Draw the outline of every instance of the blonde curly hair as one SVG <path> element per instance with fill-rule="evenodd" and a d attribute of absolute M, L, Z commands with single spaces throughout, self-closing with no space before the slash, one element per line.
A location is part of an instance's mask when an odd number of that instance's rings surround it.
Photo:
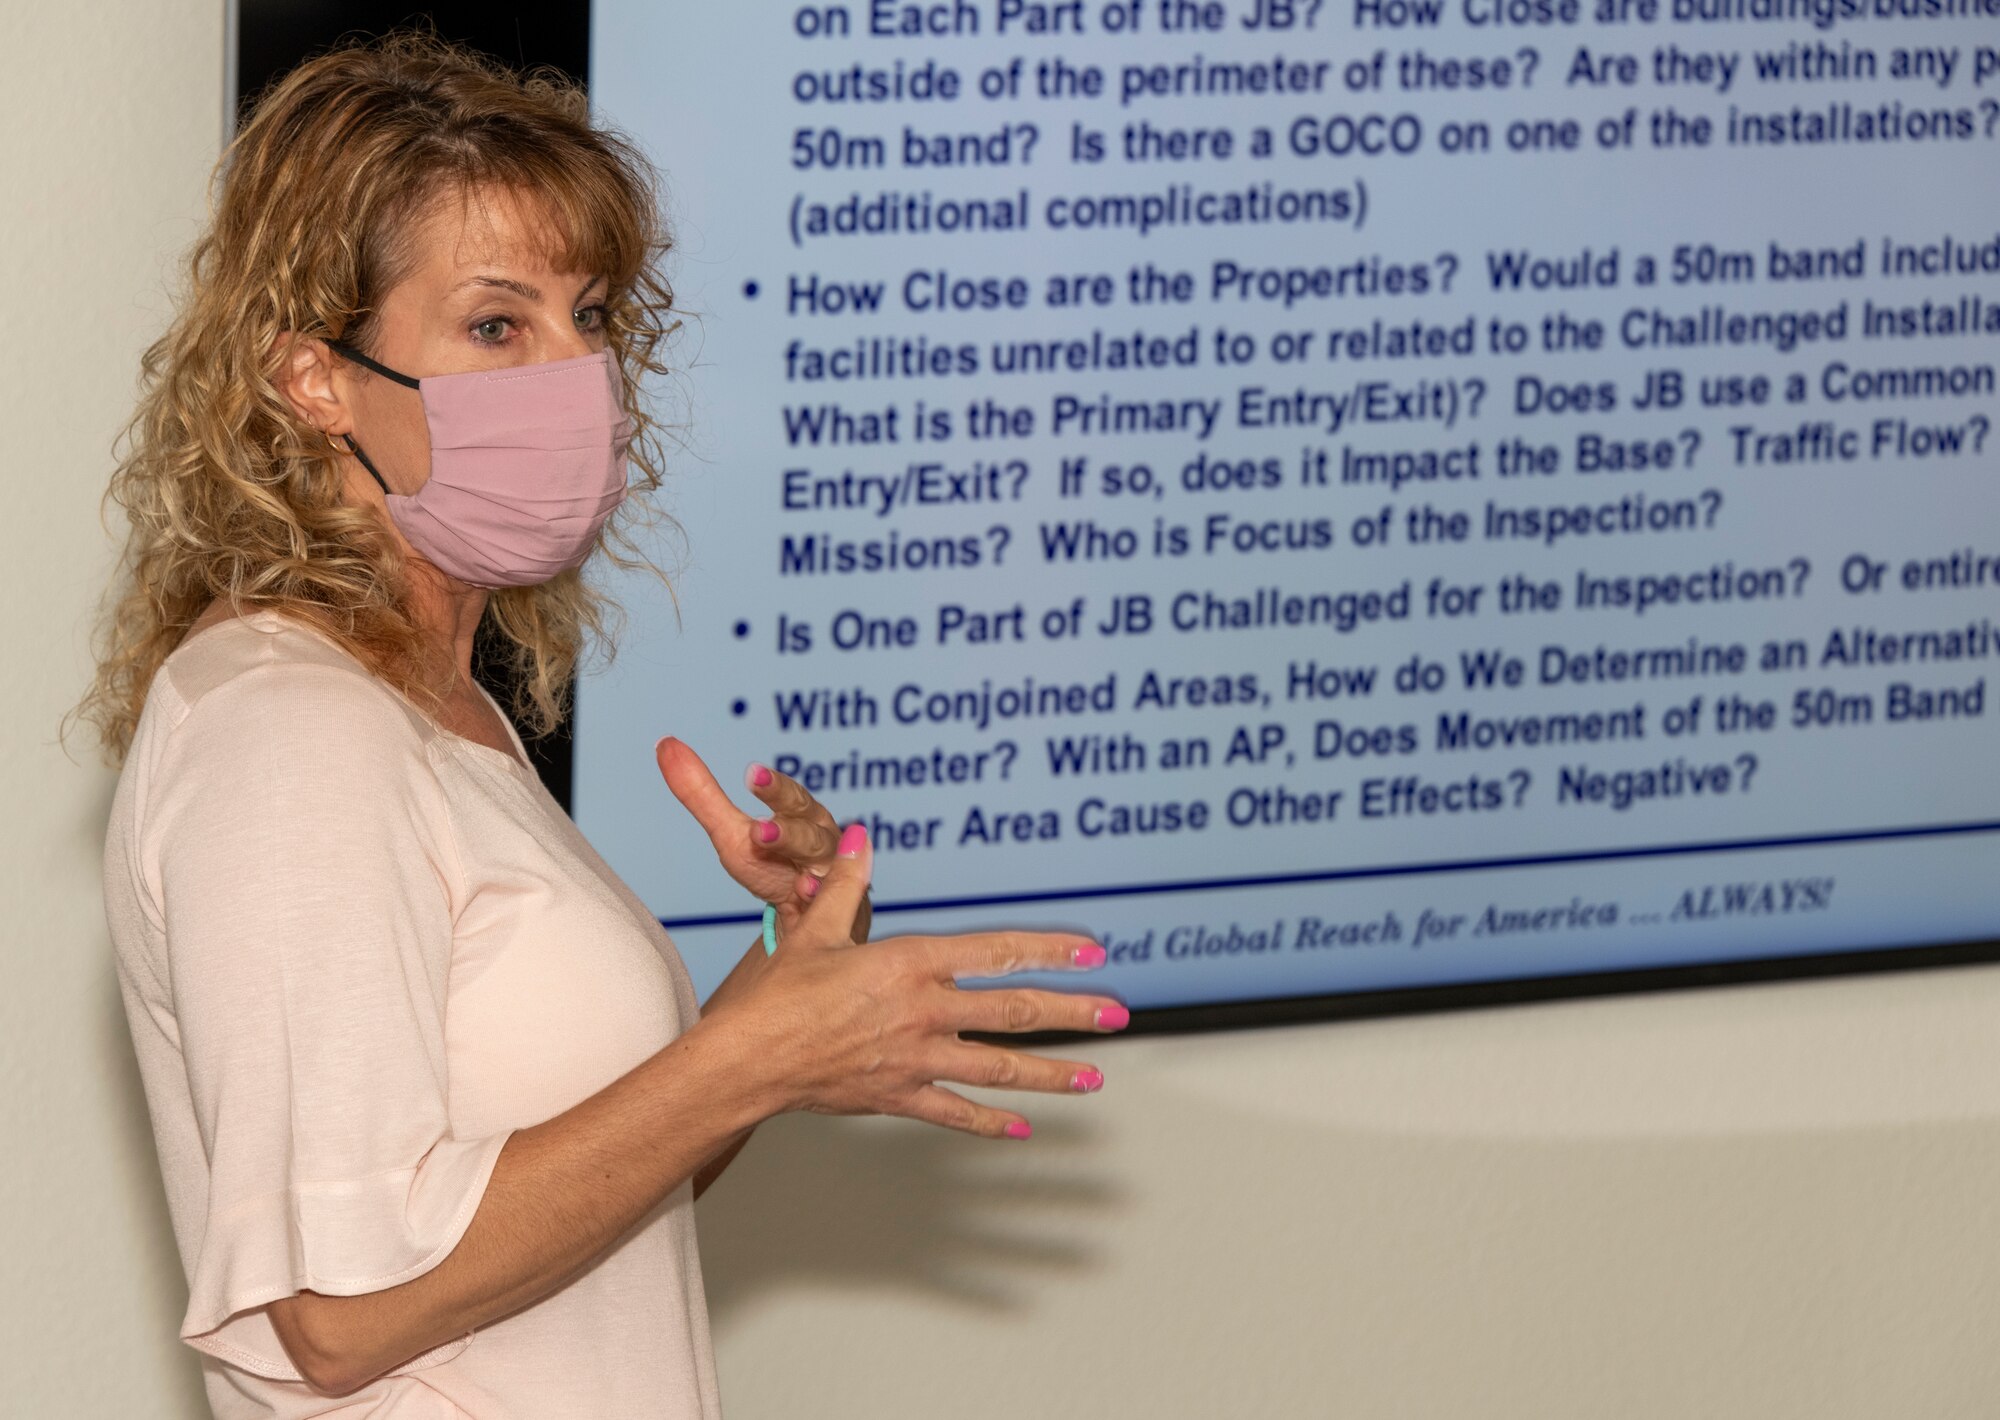
<path fill-rule="evenodd" d="M 666 374 L 661 344 L 680 327 L 661 264 L 671 244 L 658 210 L 659 176 L 630 140 L 591 119 L 583 89 L 554 69 L 518 73 L 424 30 L 400 30 L 375 41 L 352 41 L 304 62 L 267 89 L 209 177 L 209 225 L 188 252 L 184 292 L 169 330 L 144 353 L 139 404 L 112 451 L 124 445 L 105 497 L 126 509 L 131 532 L 98 629 L 95 680 L 72 714 L 94 724 L 108 761 L 122 764 L 154 674 L 209 602 L 226 598 L 234 610 L 277 609 L 325 634 L 414 701 L 436 711 L 456 673 L 429 648 L 409 609 L 408 569 L 379 511 L 342 502 L 340 458 L 322 433 L 298 417 L 274 381 L 285 359 L 282 336 L 338 338 L 369 349 L 380 301 L 412 268 L 411 232 L 436 200 L 492 187 L 533 196 L 553 219 L 556 267 L 605 274 L 608 346 L 633 394 L 632 490 L 593 548 L 619 567 L 665 575 L 634 535 L 636 525 L 673 524 L 647 495 L 660 487 L 662 429 L 637 394 L 643 373 Z M 478 644 L 513 688 L 513 714 L 534 734 L 560 723 L 587 640 L 612 653 L 606 625 L 618 611 L 577 569 L 535 586 L 499 589 L 488 598 Z"/>

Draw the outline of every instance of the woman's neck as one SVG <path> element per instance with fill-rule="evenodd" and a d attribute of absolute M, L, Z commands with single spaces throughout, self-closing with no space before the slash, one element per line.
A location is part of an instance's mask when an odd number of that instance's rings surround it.
<path fill-rule="evenodd" d="M 490 593 L 485 589 L 448 581 L 441 576 L 412 578 L 412 613 L 434 655 L 447 655 L 457 674 L 454 689 L 470 687 L 472 651 L 475 635 Z"/>

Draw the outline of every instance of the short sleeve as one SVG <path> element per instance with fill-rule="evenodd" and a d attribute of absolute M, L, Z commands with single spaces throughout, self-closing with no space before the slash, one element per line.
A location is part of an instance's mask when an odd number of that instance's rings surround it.
<path fill-rule="evenodd" d="M 423 1274 L 451 1252 L 473 1217 L 507 1133 L 461 1140 L 452 1133 L 444 1027 L 458 877 L 449 813 L 429 761 L 429 742 L 398 698 L 364 672 L 315 663 L 265 662 L 201 694 L 173 732 L 160 764 L 148 822 L 174 1018 L 210 1179 L 205 1223 L 190 1269 L 190 1300 L 180 1333 L 192 1346 L 269 1378 L 299 1378 L 261 1308 L 301 1290 L 345 1296 L 387 1288 Z M 466 1336 L 403 1365 L 407 1371 L 446 1360 L 469 1342 Z"/>

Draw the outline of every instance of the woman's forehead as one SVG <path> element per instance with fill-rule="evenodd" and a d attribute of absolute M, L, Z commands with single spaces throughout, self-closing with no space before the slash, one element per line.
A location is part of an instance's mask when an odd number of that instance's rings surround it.
<path fill-rule="evenodd" d="M 432 200 L 413 223 L 415 267 L 411 274 L 429 282 L 454 286 L 475 271 L 541 272 L 556 278 L 585 275 L 574 267 L 573 243 L 551 204 L 533 192 L 489 186 L 448 190 Z"/>

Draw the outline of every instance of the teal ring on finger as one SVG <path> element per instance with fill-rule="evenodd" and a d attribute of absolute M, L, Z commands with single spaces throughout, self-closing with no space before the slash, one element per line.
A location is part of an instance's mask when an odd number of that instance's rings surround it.
<path fill-rule="evenodd" d="M 763 909 L 762 922 L 762 942 L 768 956 L 775 954 L 777 947 L 777 934 L 776 930 L 777 908 L 775 904 L 767 903 Z"/>

